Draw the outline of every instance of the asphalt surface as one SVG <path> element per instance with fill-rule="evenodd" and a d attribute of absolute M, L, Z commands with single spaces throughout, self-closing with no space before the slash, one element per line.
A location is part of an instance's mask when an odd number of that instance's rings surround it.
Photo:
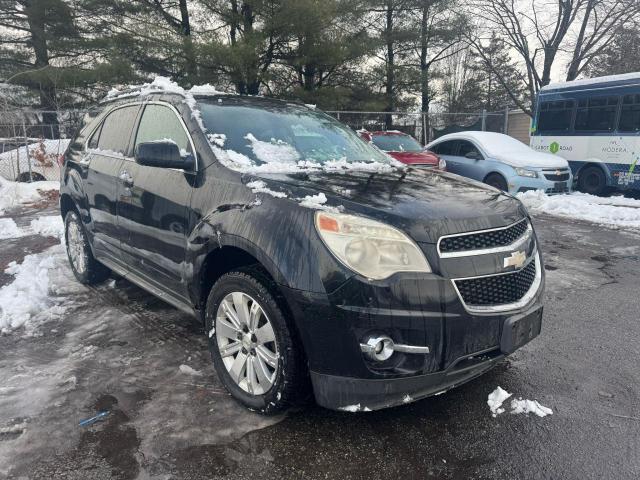
<path fill-rule="evenodd" d="M 485 375 L 461 387 L 417 403 L 377 412 L 354 414 L 328 411 L 311 404 L 277 417 L 262 417 L 243 409 L 227 395 L 213 372 L 203 335 L 189 318 L 120 278 L 91 289 L 76 284 L 66 266 L 56 270 L 57 296 L 67 307 L 65 314 L 39 326 L 37 335 L 26 337 L 17 332 L 0 337 L 0 478 L 135 478 L 360 479 L 418 478 L 485 479 L 640 479 L 640 332 L 638 290 L 640 283 L 640 233 L 617 231 L 590 224 L 543 216 L 534 218 L 548 270 L 543 334 Z M 554 411 L 548 417 L 506 413 L 492 418 L 486 398 L 498 385 L 521 398 L 536 400 Z M 56 240 L 33 236 L 5 242 L 0 245 L 0 267 L 56 244 Z M 82 428 L 77 423 L 102 411 L 109 412 L 102 420 Z M 38 214 L 34 209 L 15 213 L 17 224 L 24 223 Z M 0 286 L 12 280 L 0 273 Z"/>

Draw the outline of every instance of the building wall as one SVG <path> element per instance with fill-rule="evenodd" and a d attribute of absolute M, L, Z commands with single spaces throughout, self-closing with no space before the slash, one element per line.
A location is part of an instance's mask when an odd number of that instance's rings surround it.
<path fill-rule="evenodd" d="M 521 141 L 527 145 L 530 143 L 530 137 L 531 117 L 519 110 L 514 110 L 509 112 L 508 126 L 508 130 L 507 134 Z"/>

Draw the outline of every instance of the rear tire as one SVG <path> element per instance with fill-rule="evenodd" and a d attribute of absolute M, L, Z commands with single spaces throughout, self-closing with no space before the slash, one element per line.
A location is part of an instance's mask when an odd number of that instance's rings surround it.
<path fill-rule="evenodd" d="M 483 182 L 499 190 L 504 191 L 508 191 L 508 186 L 506 181 L 502 175 L 496 173 L 492 173 L 487 176 Z"/>
<path fill-rule="evenodd" d="M 302 352 L 288 323 L 285 311 L 278 302 L 278 296 L 275 284 L 257 268 L 249 267 L 224 274 L 213 286 L 207 300 L 205 321 L 210 351 L 215 369 L 220 379 L 232 396 L 251 410 L 256 410 L 264 414 L 274 414 L 298 402 L 306 388 L 306 372 L 302 358 Z"/>
<path fill-rule="evenodd" d="M 71 268 L 77 280 L 82 283 L 88 285 L 100 283 L 108 278 L 110 274 L 110 270 L 95 259 L 92 253 L 87 236 L 79 216 L 75 210 L 70 210 L 65 217 L 65 239 L 67 254 Z"/>
<path fill-rule="evenodd" d="M 605 194 L 607 185 L 605 173 L 598 166 L 589 166 L 580 171 L 578 178 L 578 190 L 584 193 L 600 196 Z"/>
<path fill-rule="evenodd" d="M 45 177 L 41 174 L 33 171 L 30 177 L 29 172 L 23 172 L 17 177 L 16 182 L 29 183 L 39 181 L 46 181 Z"/>

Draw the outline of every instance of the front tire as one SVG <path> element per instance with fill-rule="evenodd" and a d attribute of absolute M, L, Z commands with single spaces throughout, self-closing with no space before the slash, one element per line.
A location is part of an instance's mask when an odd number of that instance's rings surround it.
<path fill-rule="evenodd" d="M 506 181 L 502 175 L 496 173 L 492 173 L 486 177 L 484 183 L 485 183 L 499 190 L 504 191 L 508 191 L 508 186 Z"/>
<path fill-rule="evenodd" d="M 300 393 L 304 388 L 305 372 L 301 358 L 301 350 L 295 341 L 287 321 L 286 313 L 277 301 L 278 297 L 275 284 L 258 269 L 250 268 L 230 272 L 224 275 L 214 284 L 207 300 L 206 313 L 206 326 L 210 351 L 216 372 L 228 391 L 239 401 L 251 410 L 256 410 L 264 414 L 273 414 L 296 402 Z"/>
<path fill-rule="evenodd" d="M 72 210 L 67 213 L 65 220 L 65 238 L 67 254 L 71 268 L 77 280 L 82 283 L 89 285 L 99 283 L 105 280 L 110 275 L 110 270 L 95 259 L 91 251 L 90 245 L 80 218 L 76 211 Z"/>

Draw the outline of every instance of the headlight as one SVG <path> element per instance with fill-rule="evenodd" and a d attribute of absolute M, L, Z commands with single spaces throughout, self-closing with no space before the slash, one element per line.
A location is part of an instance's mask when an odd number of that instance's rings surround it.
<path fill-rule="evenodd" d="M 516 174 L 519 176 L 535 178 L 539 177 L 538 176 L 537 172 L 533 170 L 530 170 L 522 168 L 515 168 Z"/>
<path fill-rule="evenodd" d="M 443 158 L 439 158 L 438 165 L 438 169 L 445 171 L 447 166 L 446 162 Z"/>
<path fill-rule="evenodd" d="M 412 240 L 399 230 L 379 222 L 356 216 L 318 211 L 315 218 L 317 230 L 326 245 L 335 257 L 353 271 L 368 278 L 378 280 L 386 278 L 397 272 L 431 272 L 430 266 L 423 254 Z"/>

